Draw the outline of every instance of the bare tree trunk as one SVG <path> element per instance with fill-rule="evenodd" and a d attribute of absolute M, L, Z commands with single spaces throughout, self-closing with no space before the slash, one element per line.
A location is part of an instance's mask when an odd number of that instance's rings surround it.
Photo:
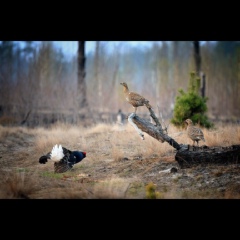
<path fill-rule="evenodd" d="M 102 106 L 102 84 L 101 79 L 99 75 L 100 56 L 100 41 L 96 41 L 95 53 L 94 64 L 94 68 L 95 72 L 94 72 L 96 83 L 97 81 L 98 87 L 98 98 L 99 102 L 97 103 L 100 105 L 99 109 L 100 107 L 100 112 L 102 112 L 103 111 Z"/>
<path fill-rule="evenodd" d="M 201 78 L 201 87 L 200 92 L 202 97 L 205 97 L 205 90 L 206 82 L 205 84 L 206 78 L 206 77 L 204 73 L 201 74 L 201 60 L 200 47 L 200 43 L 199 41 L 195 41 L 193 42 L 194 46 L 194 57 L 195 61 L 196 71 L 197 76 Z"/>
<path fill-rule="evenodd" d="M 85 67 L 85 59 L 86 61 L 85 52 L 85 41 L 79 41 L 78 44 L 78 92 L 77 94 L 78 98 L 79 110 L 85 110 L 88 106 L 88 104 L 86 94 L 86 89 L 85 74 L 86 76 Z"/>
<path fill-rule="evenodd" d="M 202 75 L 202 81 L 201 94 L 202 97 L 205 97 L 205 93 L 206 83 L 206 77 L 204 73 Z"/>
<path fill-rule="evenodd" d="M 194 46 L 194 55 L 195 63 L 197 77 L 198 75 L 200 78 L 201 66 L 201 62 L 200 49 L 200 45 L 199 41 L 195 41 L 193 42 Z"/>
<path fill-rule="evenodd" d="M 118 77 L 119 65 L 120 65 L 119 60 L 120 59 L 119 54 L 117 51 L 117 49 L 115 49 L 116 53 L 115 58 L 116 56 L 116 61 L 114 65 L 113 77 L 112 78 L 112 83 L 110 87 L 110 92 L 113 92 L 116 84 L 117 82 Z"/>

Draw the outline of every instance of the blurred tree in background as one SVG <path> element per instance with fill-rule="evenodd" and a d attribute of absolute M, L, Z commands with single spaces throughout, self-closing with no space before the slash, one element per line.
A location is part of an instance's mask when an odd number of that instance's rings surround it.
<path fill-rule="evenodd" d="M 189 84 L 189 73 L 196 70 L 196 57 L 193 50 L 194 46 L 192 41 L 154 41 L 150 47 L 141 48 L 131 47 L 124 42 L 120 42 L 110 49 L 111 42 L 97 41 L 94 51 L 86 53 L 84 48 L 85 55 L 82 59 L 85 67 L 84 76 L 83 92 L 79 90 L 78 65 L 78 50 L 74 56 L 66 56 L 61 49 L 57 48 L 52 41 L 34 42 L 24 42 L 0 41 L 0 123 L 2 118 L 13 118 L 16 123 L 24 122 L 29 126 L 48 125 L 57 121 L 76 123 L 76 113 L 79 103 L 77 99 L 79 92 L 93 113 L 92 118 L 95 122 L 100 121 L 114 122 L 114 117 L 113 113 L 117 113 L 120 108 L 123 113 L 128 113 L 132 110 L 126 102 L 122 94 L 122 89 L 119 83 L 123 81 L 128 83 L 130 90 L 137 91 L 149 99 L 155 111 L 160 108 L 164 118 L 173 118 L 176 98 L 181 88 L 186 94 Z M 205 95 L 208 100 L 206 116 L 213 120 L 229 120 L 236 121 L 240 119 L 240 41 L 234 41 L 229 42 L 221 41 L 211 42 L 207 41 L 195 43 L 199 47 L 201 59 L 199 69 L 206 75 L 206 86 Z M 138 114 L 148 115 L 145 108 L 140 108 Z"/>
<path fill-rule="evenodd" d="M 87 98 L 86 93 L 86 84 L 85 79 L 86 73 L 85 64 L 86 60 L 85 53 L 85 41 L 79 41 L 78 44 L 78 90 L 77 101 L 79 105 L 79 110 L 87 108 L 88 106 Z"/>

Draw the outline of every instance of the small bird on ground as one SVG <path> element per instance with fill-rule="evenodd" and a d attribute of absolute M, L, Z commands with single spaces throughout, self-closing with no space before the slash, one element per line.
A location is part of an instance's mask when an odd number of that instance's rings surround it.
<path fill-rule="evenodd" d="M 201 129 L 197 127 L 194 126 L 192 120 L 190 119 L 188 119 L 184 121 L 188 124 L 187 129 L 187 134 L 190 139 L 192 139 L 193 143 L 193 147 L 196 140 L 197 144 L 198 146 L 198 142 L 201 140 L 205 142 L 204 134 L 203 133 Z"/>
<path fill-rule="evenodd" d="M 65 172 L 69 170 L 73 167 L 73 165 L 78 163 L 82 161 L 86 156 L 86 152 L 80 151 L 71 151 L 66 148 L 65 148 L 60 145 L 56 145 L 51 149 L 53 150 L 45 155 L 44 155 L 39 158 L 39 163 L 41 164 L 45 164 L 50 160 L 54 162 L 54 172 L 57 173 L 61 173 Z"/>
<path fill-rule="evenodd" d="M 142 96 L 137 93 L 133 92 L 130 92 L 128 87 L 127 83 L 124 82 L 120 83 L 124 87 L 123 91 L 127 101 L 132 105 L 135 110 L 134 112 L 136 115 L 137 107 L 141 106 L 145 106 L 144 105 L 148 108 L 152 108 L 152 107 L 149 103 L 149 101 Z"/>

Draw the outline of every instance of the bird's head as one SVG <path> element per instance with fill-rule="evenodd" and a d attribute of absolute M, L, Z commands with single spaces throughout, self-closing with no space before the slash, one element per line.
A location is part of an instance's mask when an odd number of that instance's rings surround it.
<path fill-rule="evenodd" d="M 127 83 L 123 82 L 120 83 L 120 84 L 127 88 L 128 88 L 128 87 Z"/>
<path fill-rule="evenodd" d="M 193 124 L 192 120 L 190 119 L 186 119 L 185 122 L 189 125 Z"/>
<path fill-rule="evenodd" d="M 72 153 L 74 157 L 75 159 L 76 157 L 77 162 L 78 162 L 85 158 L 86 156 L 86 152 L 80 151 L 73 151 Z"/>

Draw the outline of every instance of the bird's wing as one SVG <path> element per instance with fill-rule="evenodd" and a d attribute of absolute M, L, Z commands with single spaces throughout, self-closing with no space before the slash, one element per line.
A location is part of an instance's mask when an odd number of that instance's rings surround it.
<path fill-rule="evenodd" d="M 145 100 L 146 99 L 139 94 L 134 92 L 129 92 L 129 98 L 133 101 Z"/>
<path fill-rule="evenodd" d="M 196 137 L 203 138 L 204 136 L 202 130 L 200 128 L 194 127 L 193 130 L 193 132 Z"/>
<path fill-rule="evenodd" d="M 69 155 L 73 152 L 68 149 L 64 147 L 62 147 L 64 155 L 68 155 L 69 153 Z"/>
<path fill-rule="evenodd" d="M 71 155 L 72 151 L 70 151 L 70 150 L 63 147 L 62 147 L 64 155 L 64 156 L 59 162 L 55 162 L 54 165 L 54 169 L 55 173 L 62 173 L 67 171 L 71 169 L 72 168 L 72 164 L 69 162 Z"/>
<path fill-rule="evenodd" d="M 64 155 L 64 156 L 61 160 L 61 162 L 65 162 L 68 163 L 71 155 L 72 151 L 69 150 L 63 147 L 62 147 Z"/>
<path fill-rule="evenodd" d="M 71 169 L 72 167 L 72 166 L 68 164 L 69 163 L 62 161 L 58 161 L 60 162 L 55 162 L 54 165 L 54 172 L 57 173 L 63 173 Z"/>

